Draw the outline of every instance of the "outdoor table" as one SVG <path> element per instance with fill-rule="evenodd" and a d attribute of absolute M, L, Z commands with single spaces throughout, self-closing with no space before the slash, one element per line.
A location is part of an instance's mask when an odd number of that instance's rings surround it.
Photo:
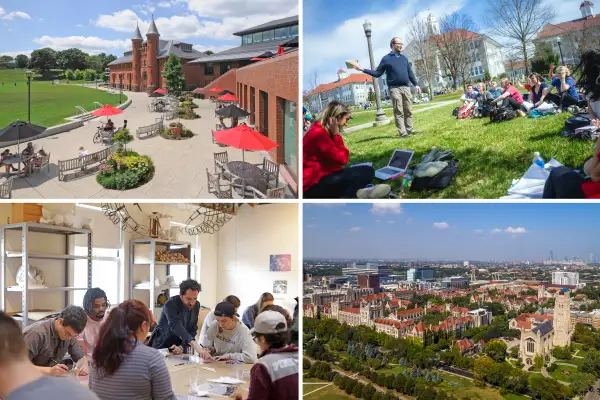
<path fill-rule="evenodd" d="M 33 157 L 34 156 L 23 157 L 19 155 L 14 155 L 7 157 L 1 162 L 4 164 L 8 164 L 12 165 L 17 164 L 24 164 L 25 161 L 30 161 Z M 6 174 L 10 175 L 9 176 L 22 174 L 24 172 L 19 170 L 20 171 L 12 171 L 8 173 L 4 172 L 1 173 Z"/>
<path fill-rule="evenodd" d="M 185 356 L 169 356 L 165 358 L 174 393 L 179 396 L 188 396 L 191 383 L 203 384 L 209 379 L 217 379 L 221 377 L 227 377 L 239 379 L 245 382 L 239 385 L 233 385 L 239 387 L 246 393 L 248 392 L 250 377 L 250 370 L 254 364 L 228 364 L 224 361 L 218 361 L 205 363 L 202 361 L 199 363 L 184 360 Z M 89 381 L 88 376 L 77 378 L 81 384 L 87 386 Z M 217 396 L 210 396 L 211 398 Z"/>
<path fill-rule="evenodd" d="M 244 192 L 245 192 L 245 186 L 251 186 L 265 194 L 268 188 L 268 183 L 259 167 L 250 163 L 243 161 L 232 161 L 224 164 L 225 170 L 242 179 Z"/>

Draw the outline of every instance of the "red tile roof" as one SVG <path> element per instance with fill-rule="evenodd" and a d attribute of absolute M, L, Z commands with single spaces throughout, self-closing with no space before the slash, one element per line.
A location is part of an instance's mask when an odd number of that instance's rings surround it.
<path fill-rule="evenodd" d="M 400 321 L 398 321 L 389 319 L 377 318 L 379 319 L 375 319 L 375 323 L 380 324 L 392 326 L 396 327 L 398 329 L 404 328 L 407 324 Z"/>
<path fill-rule="evenodd" d="M 468 339 L 467 339 L 456 340 L 456 344 L 461 352 L 468 350 L 473 347 L 473 346 L 472 342 Z"/>
<path fill-rule="evenodd" d="M 360 314 L 360 308 L 355 308 L 345 307 L 347 308 L 343 308 L 342 311 L 345 312 L 356 314 Z"/>
<path fill-rule="evenodd" d="M 414 309 L 402 310 L 397 311 L 397 315 L 400 316 L 410 315 L 418 313 L 423 313 L 423 308 L 412 308 Z"/>
<path fill-rule="evenodd" d="M 596 15 L 565 22 L 557 24 L 546 24 L 538 34 L 535 40 L 539 40 L 544 38 L 556 36 L 560 35 L 564 35 L 571 31 L 579 31 L 579 30 L 596 28 L 600 26 L 600 15 Z"/>
<path fill-rule="evenodd" d="M 332 83 L 322 84 L 318 86 L 309 94 L 313 95 L 319 93 L 326 92 L 341 86 L 353 83 L 365 83 L 372 82 L 373 78 L 365 74 L 351 74 L 345 78 Z"/>

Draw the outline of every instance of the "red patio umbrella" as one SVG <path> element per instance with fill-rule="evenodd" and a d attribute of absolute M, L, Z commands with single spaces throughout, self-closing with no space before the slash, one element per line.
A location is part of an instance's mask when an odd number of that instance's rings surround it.
<path fill-rule="evenodd" d="M 281 55 L 285 53 L 284 47 L 283 46 L 279 46 L 278 48 L 277 55 Z"/>
<path fill-rule="evenodd" d="M 278 146 L 278 144 L 274 142 L 267 137 L 248 126 L 248 125 L 243 124 L 233 128 L 219 131 L 214 133 L 214 137 L 215 141 L 235 148 L 243 150 L 243 160 L 245 160 L 245 150 L 253 150 L 268 151 Z"/>
<path fill-rule="evenodd" d="M 216 93 L 223 91 L 223 89 L 222 88 L 214 87 L 208 90 L 211 92 L 218 92 Z"/>
<path fill-rule="evenodd" d="M 110 116 L 120 114 L 124 111 L 120 109 L 112 106 L 113 105 L 107 104 L 102 107 L 92 112 L 93 117 L 94 116 Z"/>
<path fill-rule="evenodd" d="M 267 60 L 267 58 L 256 57 L 251 59 L 249 60 L 251 61 L 260 61 Z"/>
<path fill-rule="evenodd" d="M 168 92 L 167 90 L 162 88 L 160 88 L 156 89 L 153 93 L 161 94 L 165 95 L 169 93 Z"/>
<path fill-rule="evenodd" d="M 233 102 L 235 101 L 239 101 L 239 99 L 233 95 L 228 93 L 224 95 L 217 98 L 218 101 L 229 101 Z"/>

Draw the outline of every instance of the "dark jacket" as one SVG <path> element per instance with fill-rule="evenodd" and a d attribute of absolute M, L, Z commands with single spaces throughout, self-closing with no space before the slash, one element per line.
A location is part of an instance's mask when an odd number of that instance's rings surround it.
<path fill-rule="evenodd" d="M 292 344 L 285 347 L 278 349 L 268 349 L 259 357 L 258 362 L 251 368 L 250 379 L 249 392 L 247 400 L 298 400 L 298 377 L 299 363 L 298 348 Z"/>
<path fill-rule="evenodd" d="M 389 88 L 409 86 L 409 82 L 416 86 L 417 86 L 417 82 L 407 57 L 402 54 L 397 55 L 391 52 L 389 54 L 383 57 L 379 65 L 375 71 L 368 69 L 364 69 L 363 72 L 376 78 L 380 77 L 386 72 L 387 84 Z"/>
<path fill-rule="evenodd" d="M 248 307 L 247 307 L 242 316 L 242 322 L 251 330 L 254 326 L 254 320 L 256 316 L 258 313 L 258 307 L 254 304 Z"/>
<path fill-rule="evenodd" d="M 148 345 L 157 349 L 166 348 L 175 345 L 187 347 L 190 341 L 195 340 L 198 323 L 198 315 L 201 303 L 197 302 L 191 311 L 183 303 L 179 295 L 170 298 L 164 305 L 159 322 L 153 332 Z"/>

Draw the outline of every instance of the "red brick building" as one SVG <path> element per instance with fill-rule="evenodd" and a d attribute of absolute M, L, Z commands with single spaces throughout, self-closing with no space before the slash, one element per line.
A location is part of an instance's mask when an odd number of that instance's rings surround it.
<path fill-rule="evenodd" d="M 192 89 L 200 86 L 200 78 L 197 74 L 197 68 L 188 63 L 194 60 L 208 56 L 193 49 L 191 44 L 170 40 L 160 40 L 160 36 L 153 18 L 146 36 L 148 40 L 144 41 L 138 26 L 132 38 L 132 51 L 126 52 L 123 56 L 108 64 L 110 72 L 109 80 L 111 87 L 120 88 L 136 92 L 141 91 L 152 91 L 160 87 L 165 87 L 165 81 L 163 75 L 164 66 L 169 56 L 174 54 L 182 59 L 184 76 L 187 88 Z"/>

